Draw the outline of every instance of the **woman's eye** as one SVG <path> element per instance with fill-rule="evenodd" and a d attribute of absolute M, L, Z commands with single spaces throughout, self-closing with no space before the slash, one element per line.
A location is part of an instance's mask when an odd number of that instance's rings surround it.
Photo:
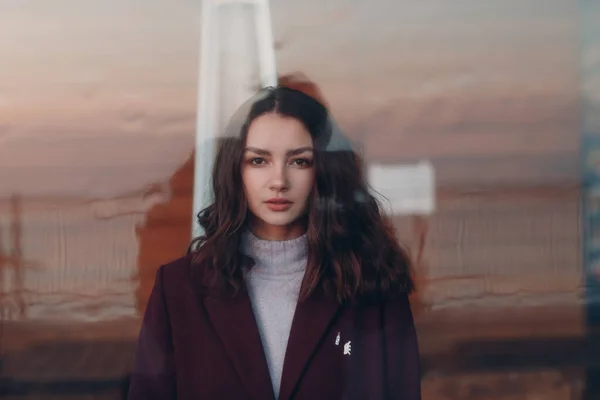
<path fill-rule="evenodd" d="M 266 161 L 262 158 L 254 158 L 250 160 L 250 163 L 254 165 L 260 165 L 264 163 Z"/>
<path fill-rule="evenodd" d="M 310 165 L 310 160 L 304 159 L 296 159 L 291 163 L 298 166 L 306 166 Z"/>

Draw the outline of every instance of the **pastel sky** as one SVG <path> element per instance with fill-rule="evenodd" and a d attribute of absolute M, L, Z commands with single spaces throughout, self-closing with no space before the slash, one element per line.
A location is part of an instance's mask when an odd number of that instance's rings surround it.
<path fill-rule="evenodd" d="M 276 54 L 280 72 L 302 71 L 320 85 L 344 129 L 363 144 L 367 158 L 390 162 L 432 158 L 442 183 L 460 185 L 494 181 L 519 184 L 576 179 L 579 142 L 579 33 L 577 0 L 383 0 L 371 1 L 271 0 L 274 34 L 281 47 Z M 196 106 L 201 5 L 199 0 L 2 0 L 0 8 L 0 198 L 15 192 L 30 196 L 64 196 L 109 197 L 133 191 L 146 184 L 166 180 L 193 151 Z"/>

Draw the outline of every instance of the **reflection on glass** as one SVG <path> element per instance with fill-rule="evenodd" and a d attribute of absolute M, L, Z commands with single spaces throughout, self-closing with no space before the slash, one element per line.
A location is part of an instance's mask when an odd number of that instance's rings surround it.
<path fill-rule="evenodd" d="M 277 83 L 275 64 L 274 46 L 268 0 L 208 0 L 203 3 L 202 32 L 196 140 L 196 152 L 195 179 L 193 221 L 193 237 L 199 233 L 195 218 L 199 211 L 209 204 L 209 174 L 214 153 L 214 138 L 224 134 L 227 124 L 238 108 L 252 96 L 260 87 L 273 86 Z"/>
<path fill-rule="evenodd" d="M 389 165 L 431 160 L 436 176 L 436 211 L 427 221 L 395 216 L 399 237 L 418 259 L 419 299 L 423 304 L 416 316 L 426 373 L 423 378 L 424 398 L 465 398 L 478 392 L 484 398 L 537 395 L 545 399 L 578 397 L 598 373 L 588 372 L 578 342 L 597 313 L 586 314 L 585 302 L 598 302 L 596 241 L 580 232 L 594 233 L 584 212 L 597 213 L 597 192 L 580 186 L 580 167 L 597 163 L 586 157 L 578 128 L 591 137 L 598 133 L 599 2 L 595 1 L 531 0 L 433 0 L 425 2 L 399 1 L 351 2 L 271 1 L 279 75 L 302 71 L 319 84 L 343 129 L 363 147 L 367 161 Z M 133 343 L 157 266 L 184 253 L 189 242 L 194 203 L 195 166 L 211 163 L 196 151 L 212 136 L 202 136 L 195 147 L 195 129 L 213 135 L 222 130 L 227 113 L 265 80 L 257 66 L 262 47 L 251 32 L 262 28 L 252 10 L 255 2 L 223 2 L 215 16 L 215 70 L 209 79 L 223 95 L 221 100 L 201 99 L 202 39 L 199 2 L 125 1 L 54 2 L 0 2 L 0 48 L 4 49 L 0 90 L 0 378 L 12 379 L 30 390 L 45 382 L 67 382 L 54 398 L 80 398 L 96 390 L 116 399 L 114 376 L 126 377 L 126 351 L 114 342 Z M 98 385 L 82 385 L 84 371 L 97 373 L 90 380 Z M 121 365 L 121 373 L 102 371 L 103 365 Z M 64 356 L 70 351 L 87 356 L 79 359 Z M 590 253 L 581 254 L 584 241 Z M 203 112 L 215 112 L 211 120 Z"/>

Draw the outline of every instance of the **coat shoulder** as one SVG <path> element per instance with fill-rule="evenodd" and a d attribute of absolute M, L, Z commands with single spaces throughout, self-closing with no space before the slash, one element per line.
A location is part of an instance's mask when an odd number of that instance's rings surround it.
<path fill-rule="evenodd" d="M 179 290 L 190 285 L 193 280 L 192 268 L 193 262 L 193 254 L 187 254 L 187 255 L 169 262 L 160 267 L 157 273 L 156 280 L 160 279 L 161 284 L 165 292 L 170 292 Z"/>

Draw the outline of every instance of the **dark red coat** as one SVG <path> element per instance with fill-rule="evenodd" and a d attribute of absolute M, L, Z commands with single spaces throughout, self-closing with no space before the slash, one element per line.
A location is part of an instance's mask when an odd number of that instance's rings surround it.
<path fill-rule="evenodd" d="M 137 353 L 129 393 L 129 400 L 178 399 L 249 399 L 272 400 L 274 396 L 267 365 L 249 297 L 245 291 L 234 297 L 202 295 L 190 275 L 190 256 L 160 268 L 148 303 L 139 337 Z M 417 339 L 408 297 L 404 294 L 394 301 L 365 305 L 340 304 L 331 296 L 317 290 L 309 299 L 298 304 L 293 321 L 284 363 L 279 399 L 333 400 L 338 399 L 391 399 L 420 400 L 420 378 Z"/>

